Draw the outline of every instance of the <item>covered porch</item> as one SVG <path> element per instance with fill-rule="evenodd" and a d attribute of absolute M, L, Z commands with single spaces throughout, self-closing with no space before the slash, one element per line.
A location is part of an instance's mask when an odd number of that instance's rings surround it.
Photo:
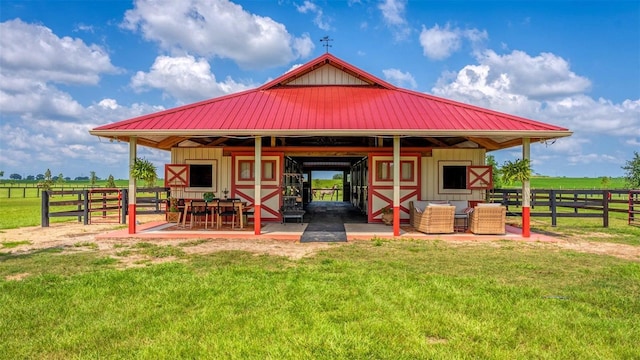
<path fill-rule="evenodd" d="M 135 161 L 138 145 L 171 151 L 171 162 L 165 171 L 165 181 L 173 196 L 185 199 L 202 199 L 204 194 L 213 192 L 217 198 L 238 198 L 254 207 L 253 234 L 259 236 L 287 216 L 290 208 L 298 215 L 304 205 L 305 173 L 316 168 L 338 163 L 350 179 L 348 201 L 364 212 L 370 225 L 379 225 L 386 209 L 391 209 L 393 216 L 392 236 L 400 237 L 410 220 L 410 202 L 424 200 L 451 200 L 477 203 L 492 186 L 491 173 L 484 160 L 488 152 L 522 145 L 522 159 L 530 159 L 530 144 L 571 135 L 568 129 L 399 88 L 329 54 L 325 54 L 255 89 L 102 126 L 90 131 L 93 135 L 129 143 L 130 164 Z M 135 179 L 130 178 L 130 193 L 134 202 L 129 204 L 129 233 L 136 234 Z M 528 216 L 523 216 L 523 235 L 529 236 Z M 524 212 L 529 211 L 528 196 L 524 196 Z M 528 180 L 522 187 L 528 195 Z"/>

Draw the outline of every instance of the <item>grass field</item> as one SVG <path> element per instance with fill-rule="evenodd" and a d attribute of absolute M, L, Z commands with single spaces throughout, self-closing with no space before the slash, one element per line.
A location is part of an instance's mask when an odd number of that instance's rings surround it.
<path fill-rule="evenodd" d="M 602 178 L 589 178 L 551 177 L 533 176 L 530 181 L 532 189 L 604 189 L 602 182 Z M 625 189 L 626 186 L 624 178 L 609 178 L 609 182 L 606 187 L 606 189 Z M 517 182 L 507 187 L 513 188 L 514 187 L 518 188 L 522 186 L 520 182 Z"/>
<path fill-rule="evenodd" d="M 640 263 L 604 256 L 565 251 L 538 243 L 503 242 L 454 244 L 443 241 L 388 240 L 376 238 L 372 240 L 332 246 L 327 250 L 301 260 L 236 251 L 189 255 L 184 249 L 214 240 L 187 241 L 177 246 L 133 241 L 117 245 L 114 253 L 106 254 L 93 242 L 78 243 L 71 247 L 12 253 L 12 249 L 27 242 L 15 240 L 0 245 L 0 359 L 32 358 L 45 359 L 89 358 L 162 359 L 186 358 L 265 359 L 463 359 L 467 358 L 514 359 L 640 359 L 640 274 Z M 533 231 L 545 231 L 586 241 L 619 243 L 640 246 L 640 227 L 627 226 L 623 214 L 612 214 L 609 228 L 602 228 L 602 219 L 559 219 L 558 227 L 551 228 L 550 219 L 532 218 Z M 0 229 L 40 224 L 39 198 L 0 199 Z M 153 259 L 169 260 L 162 264 L 151 264 Z M 138 268 L 124 267 L 124 263 L 135 263 Z M 509 217 L 509 221 L 519 223 L 519 217 Z"/>
<path fill-rule="evenodd" d="M 298 260 L 233 251 L 202 255 L 186 255 L 182 248 L 141 243 L 120 246 L 119 256 L 104 256 L 90 246 L 84 253 L 66 254 L 57 248 L 23 255 L 0 255 L 0 358 L 76 359 L 91 358 L 172 359 L 176 358 L 275 359 L 472 359 L 630 359 L 640 357 L 640 327 L 640 264 L 610 257 L 551 250 L 520 243 L 450 245 L 439 241 L 387 241 L 377 239 L 334 247 L 313 257 Z M 158 257 L 175 256 L 177 261 L 140 268 L 119 269 L 119 260 L 142 253 Z M 21 274 L 22 280 L 8 281 L 4 278 Z"/>

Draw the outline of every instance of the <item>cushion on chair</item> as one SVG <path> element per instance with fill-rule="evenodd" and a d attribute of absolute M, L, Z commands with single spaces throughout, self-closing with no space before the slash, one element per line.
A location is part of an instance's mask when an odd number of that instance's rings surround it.
<path fill-rule="evenodd" d="M 467 208 L 468 208 L 469 205 L 467 200 L 452 200 L 448 203 L 456 207 L 456 212 L 455 210 L 456 215 L 463 214 L 465 214 L 464 210 Z"/>

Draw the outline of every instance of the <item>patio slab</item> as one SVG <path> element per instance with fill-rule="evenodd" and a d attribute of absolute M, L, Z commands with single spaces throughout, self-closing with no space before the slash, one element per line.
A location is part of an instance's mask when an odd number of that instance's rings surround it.
<path fill-rule="evenodd" d="M 273 223 L 264 224 L 260 235 L 255 235 L 251 226 L 240 229 L 227 229 L 217 230 L 191 229 L 169 230 L 174 224 L 161 221 L 138 225 L 136 234 L 129 234 L 127 228 L 97 235 L 96 239 L 120 239 L 124 238 L 149 239 L 184 239 L 207 238 L 246 239 L 268 239 L 299 242 L 302 235 L 308 224 L 304 223 L 289 224 Z M 513 226 L 507 226 L 507 233 L 503 235 L 477 235 L 470 233 L 432 234 L 425 234 L 417 231 L 407 225 L 402 227 L 400 236 L 393 237 L 393 227 L 382 224 L 350 223 L 352 224 L 344 224 L 347 236 L 347 241 L 368 240 L 375 238 L 392 239 L 457 240 L 480 241 L 508 240 L 534 242 L 557 242 L 561 240 L 548 235 L 534 233 L 528 238 L 522 237 L 521 229 Z"/>

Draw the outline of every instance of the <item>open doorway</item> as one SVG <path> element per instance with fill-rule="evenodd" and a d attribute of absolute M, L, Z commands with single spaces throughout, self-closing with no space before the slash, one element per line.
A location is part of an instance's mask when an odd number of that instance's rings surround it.
<path fill-rule="evenodd" d="M 343 201 L 345 192 L 344 188 L 345 180 L 343 171 L 327 170 L 313 170 L 310 172 L 311 186 L 311 201 Z"/>

